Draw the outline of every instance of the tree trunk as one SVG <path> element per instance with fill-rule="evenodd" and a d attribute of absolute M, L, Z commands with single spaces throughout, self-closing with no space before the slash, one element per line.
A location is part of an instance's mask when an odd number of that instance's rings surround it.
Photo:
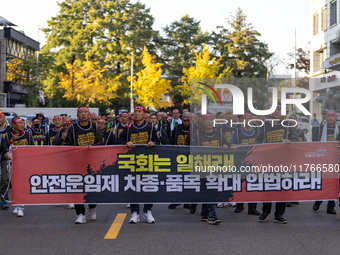
<path fill-rule="evenodd" d="M 115 100 L 114 105 L 114 111 L 116 116 L 119 115 L 119 108 L 120 106 L 117 100 L 116 102 Z"/>

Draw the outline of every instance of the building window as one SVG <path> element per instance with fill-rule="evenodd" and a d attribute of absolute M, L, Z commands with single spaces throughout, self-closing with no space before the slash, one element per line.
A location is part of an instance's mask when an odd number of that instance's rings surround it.
<path fill-rule="evenodd" d="M 313 58 L 314 60 L 312 64 L 311 62 L 311 67 L 313 67 L 313 72 L 314 74 L 322 71 L 323 59 L 323 53 L 314 51 L 313 54 Z"/>
<path fill-rule="evenodd" d="M 15 57 L 23 59 L 27 59 L 28 56 L 33 56 L 35 55 L 35 51 L 31 48 L 24 44 L 10 38 L 7 41 L 6 49 L 6 53 Z"/>
<path fill-rule="evenodd" d="M 319 34 L 318 33 L 319 28 L 318 25 L 319 16 L 317 12 L 315 15 L 314 13 L 313 20 L 313 35 Z"/>
<path fill-rule="evenodd" d="M 322 9 L 321 14 L 321 31 L 322 31 L 326 30 L 327 26 L 327 9 L 326 7 Z"/>
<path fill-rule="evenodd" d="M 335 1 L 331 3 L 330 6 L 330 26 L 337 23 L 337 1 Z"/>

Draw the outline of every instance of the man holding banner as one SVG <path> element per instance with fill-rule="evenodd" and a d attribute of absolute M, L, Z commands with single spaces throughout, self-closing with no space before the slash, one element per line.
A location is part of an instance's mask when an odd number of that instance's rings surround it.
<path fill-rule="evenodd" d="M 144 121 L 146 112 L 145 108 L 141 106 L 137 106 L 134 110 L 134 122 L 130 123 L 127 128 L 123 130 L 119 138 L 119 143 L 124 144 L 128 147 L 131 148 L 135 147 L 135 144 L 145 144 L 149 147 L 153 147 L 155 144 L 159 145 L 159 140 L 157 136 L 156 131 L 154 128 L 152 123 L 147 123 Z M 143 212 L 144 212 L 143 218 L 149 223 L 155 223 L 155 220 L 152 214 L 152 210 L 153 204 L 144 204 Z M 139 222 L 139 204 L 130 204 L 131 212 L 131 217 L 129 223 L 135 224 Z"/>
<path fill-rule="evenodd" d="M 319 141 L 323 142 L 330 141 L 336 141 L 339 136 L 339 128 L 336 124 L 337 120 L 337 113 L 332 110 L 327 112 L 326 119 L 326 123 L 322 124 L 317 128 L 313 134 L 312 142 L 313 141 Z M 335 203 L 333 200 L 329 200 L 327 204 L 327 213 L 332 214 L 336 214 L 336 212 L 334 208 L 335 207 Z M 313 210 L 316 211 L 318 210 L 322 202 L 323 201 L 316 201 L 313 206 Z"/>
<path fill-rule="evenodd" d="M 66 117 L 59 116 L 55 116 L 54 118 L 55 128 L 53 128 L 57 130 L 57 132 L 53 138 L 51 145 L 55 145 L 53 146 L 59 145 L 63 145 L 65 144 L 65 140 L 67 135 L 67 131 L 71 126 L 73 122 L 71 117 L 65 116 Z M 69 209 L 73 209 L 75 208 L 74 204 L 69 204 L 68 207 Z M 60 118 L 62 118 L 61 124 L 61 128 L 59 129 L 60 122 Z M 50 128 L 50 132 L 51 134 L 51 130 Z"/>
<path fill-rule="evenodd" d="M 187 111 L 183 113 L 182 120 L 182 124 L 177 125 L 172 132 L 170 144 L 173 145 L 185 146 L 185 142 L 190 126 L 190 120 L 191 116 L 190 112 Z M 170 209 L 174 209 L 181 204 L 171 204 L 167 207 Z M 186 204 L 185 203 L 184 208 L 190 209 L 190 205 Z"/>
<path fill-rule="evenodd" d="M 35 145 L 35 143 L 30 132 L 28 132 L 24 131 L 25 126 L 25 122 L 19 117 L 14 117 L 12 121 L 12 123 L 13 131 L 9 133 L 6 134 L 6 138 L 7 144 L 8 147 L 12 145 L 14 146 L 27 145 Z M 19 205 L 17 206 L 16 206 L 13 212 L 15 215 L 16 213 L 18 217 L 23 217 L 24 215 L 24 207 L 23 205 Z"/>
<path fill-rule="evenodd" d="M 100 132 L 96 123 L 90 122 L 91 118 L 90 112 L 88 108 L 83 106 L 77 109 L 77 117 L 80 121 L 77 123 L 73 123 L 71 127 L 68 131 L 65 141 L 65 145 L 72 146 L 88 146 L 89 148 L 93 145 L 102 145 L 102 138 Z M 75 207 L 77 218 L 75 222 L 77 224 L 82 224 L 86 222 L 85 212 L 85 208 L 84 204 L 76 204 Z M 89 208 L 90 220 L 96 220 L 96 204 L 90 204 Z"/>
<path fill-rule="evenodd" d="M 251 145 L 255 144 L 255 139 L 257 135 L 258 131 L 258 128 L 255 128 L 249 125 L 252 122 L 253 116 L 251 113 L 245 113 L 242 117 L 244 121 L 245 126 L 238 129 L 237 130 L 236 128 L 234 132 L 230 142 L 230 147 L 238 146 L 243 145 Z M 248 214 L 251 215 L 260 215 L 260 212 L 256 210 L 257 204 L 258 203 L 248 203 Z M 237 208 L 236 206 L 235 212 L 238 213 L 244 210 L 244 203 L 237 203 Z"/>
<path fill-rule="evenodd" d="M 214 117 L 212 114 L 208 114 L 203 117 L 204 129 L 197 130 L 197 134 L 196 139 L 191 145 L 203 146 L 212 147 L 221 147 L 224 149 L 228 149 L 228 143 L 222 134 L 222 129 L 214 129 Z M 201 219 L 203 221 L 208 221 L 209 224 L 216 225 L 222 222 L 217 217 L 216 210 L 217 212 L 217 204 L 202 204 L 202 213 L 203 215 Z M 189 210 L 193 210 L 196 208 L 192 208 Z M 196 206 L 192 204 L 191 207 Z"/>
<path fill-rule="evenodd" d="M 293 125 L 288 125 L 288 120 L 285 126 L 281 124 L 282 117 L 281 112 L 281 105 L 278 105 L 275 111 L 273 112 L 272 117 L 273 120 L 265 121 L 263 126 L 259 130 L 259 132 L 255 139 L 255 144 L 268 143 L 276 143 L 283 142 L 289 144 L 292 142 L 297 142 L 298 138 Z M 276 206 L 275 217 L 274 221 L 281 224 L 287 224 L 287 220 L 282 216 L 285 212 L 286 204 L 285 202 L 276 202 Z M 271 212 L 272 203 L 268 202 L 263 204 L 263 213 L 259 217 L 259 221 L 261 222 L 265 221 L 267 217 Z M 292 126 L 290 127 L 285 127 L 286 126 Z"/>
<path fill-rule="evenodd" d="M 226 117 L 227 123 L 220 126 L 221 129 L 224 137 L 229 144 L 230 142 L 230 141 L 236 129 L 241 127 L 241 125 L 237 124 L 234 123 L 237 122 L 238 115 L 233 115 L 233 110 L 228 110 L 226 113 Z"/>
<path fill-rule="evenodd" d="M 1 188 L 0 192 L 1 198 L 0 208 L 3 209 L 8 209 L 9 207 L 7 204 L 6 200 L 9 200 L 8 193 L 9 176 L 8 169 L 8 160 L 4 157 L 3 153 L 0 164 L 1 170 L 1 179 L 0 184 Z M 5 122 L 6 119 L 4 114 L 2 110 L 0 110 L 0 134 L 1 134 L 3 138 L 5 138 L 7 133 L 11 132 L 11 128 L 10 125 L 6 125 Z"/>

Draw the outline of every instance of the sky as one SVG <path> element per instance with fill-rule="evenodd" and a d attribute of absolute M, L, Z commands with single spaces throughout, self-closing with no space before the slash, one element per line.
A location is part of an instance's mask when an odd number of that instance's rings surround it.
<path fill-rule="evenodd" d="M 167 25 L 187 14 L 197 20 L 201 21 L 201 26 L 203 31 L 214 31 L 218 25 L 227 26 L 226 19 L 230 14 L 234 14 L 239 6 L 247 16 L 247 23 L 251 23 L 254 27 L 261 35 L 260 40 L 267 43 L 270 51 L 279 56 L 284 62 L 288 63 L 289 61 L 287 54 L 294 51 L 295 35 L 296 28 L 296 35 L 297 48 L 304 48 L 308 47 L 312 32 L 312 16 L 310 12 L 311 0 L 286 0 L 282 1 L 274 0 L 244 0 L 240 1 L 230 0 L 212 0 L 208 1 L 198 0 L 173 0 L 169 1 L 159 0 L 139 0 L 148 8 L 155 19 L 154 26 L 154 30 L 160 30 Z M 58 14 L 60 9 L 56 0 L 0 0 L 0 15 L 6 19 L 17 25 L 14 29 L 23 31 L 28 36 L 44 45 L 45 43 L 44 33 L 37 28 L 47 27 L 47 21 Z M 293 70 L 287 70 L 285 65 L 281 65 L 275 69 L 277 74 L 292 74 Z M 137 2 L 137 0 L 131 0 L 131 2 Z"/>

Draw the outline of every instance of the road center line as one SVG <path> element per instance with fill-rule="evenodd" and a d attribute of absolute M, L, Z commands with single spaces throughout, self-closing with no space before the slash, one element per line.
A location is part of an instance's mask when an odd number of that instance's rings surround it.
<path fill-rule="evenodd" d="M 118 213 L 116 217 L 109 230 L 104 238 L 105 239 L 116 239 L 117 236 L 125 219 L 127 214 L 125 213 Z"/>

